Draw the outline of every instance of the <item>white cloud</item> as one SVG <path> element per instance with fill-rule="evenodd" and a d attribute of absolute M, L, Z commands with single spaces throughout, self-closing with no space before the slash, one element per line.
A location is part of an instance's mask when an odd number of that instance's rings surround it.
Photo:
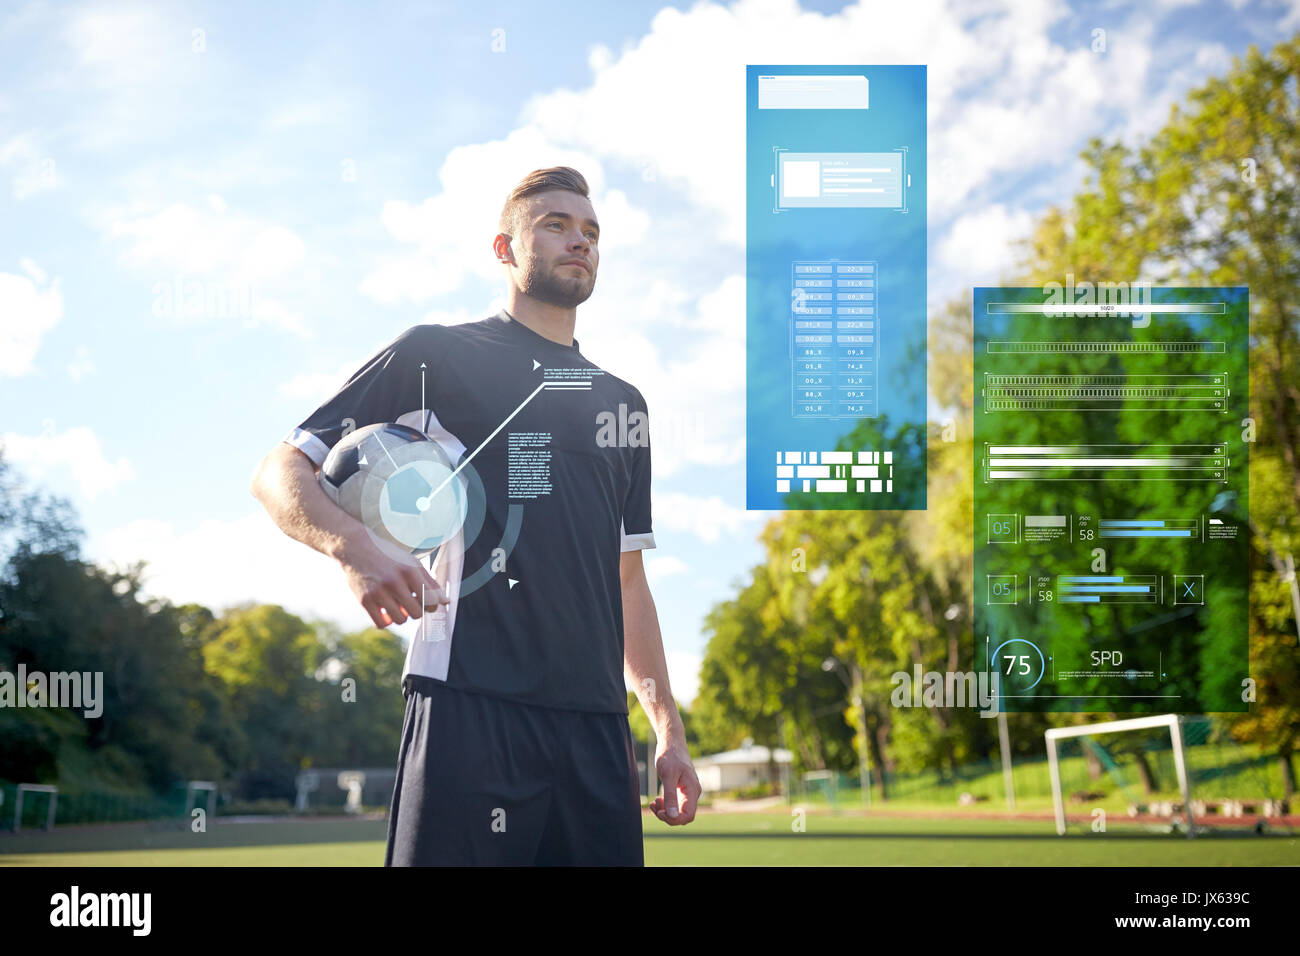
<path fill-rule="evenodd" d="M 319 100 L 320 101 L 301 101 L 274 105 L 265 121 L 272 130 L 317 126 L 340 122 L 343 102 Z"/>
<path fill-rule="evenodd" d="M 204 275 L 226 270 L 237 281 L 280 277 L 303 262 L 305 246 L 301 239 L 286 227 L 231 212 L 222 198 L 213 194 L 208 199 L 206 208 L 175 202 L 158 213 L 116 221 L 111 227 L 110 236 L 126 243 L 120 258 L 125 265 L 135 268 L 160 267 Z"/>
<path fill-rule="evenodd" d="M 266 323 L 303 336 L 311 334 L 302 316 L 267 292 L 299 272 L 307 255 L 304 241 L 286 226 L 231 211 L 221 196 L 211 194 L 203 206 L 175 202 L 155 213 L 118 216 L 105 227 L 110 237 L 121 243 L 120 262 L 132 270 L 155 270 L 154 313 L 175 318 L 242 318 L 246 326 Z"/>
<path fill-rule="evenodd" d="M 1225 73 L 1231 68 L 1232 54 L 1222 43 L 1203 43 L 1197 49 L 1195 57 L 1196 65 L 1209 73 L 1216 74 Z"/>
<path fill-rule="evenodd" d="M 175 603 L 198 602 L 215 610 L 246 601 L 280 604 L 303 617 L 332 619 L 348 630 L 370 626 L 370 619 L 350 592 L 339 565 L 283 534 L 264 513 L 255 512 L 234 520 L 205 520 L 187 529 L 178 529 L 173 523 L 151 518 L 137 520 L 106 533 L 93 543 L 92 553 L 96 562 L 124 566 L 138 559 L 146 560 L 145 590 L 149 595 L 167 597 Z"/>
<path fill-rule="evenodd" d="M 724 276 L 715 288 L 693 295 L 690 289 L 654 273 L 648 277 L 631 270 L 615 279 L 616 286 L 601 289 L 601 309 L 593 315 L 582 312 L 577 333 L 584 354 L 606 370 L 630 382 L 642 392 L 649 410 L 655 480 L 669 477 L 695 466 L 728 466 L 744 460 L 745 409 L 745 283 L 742 275 Z"/>
<path fill-rule="evenodd" d="M 579 168 L 587 179 L 602 228 L 601 254 L 637 243 L 647 233 L 650 221 L 646 212 L 634 207 L 622 191 L 605 188 L 603 165 L 590 153 L 565 147 L 543 137 L 535 128 L 525 126 L 512 132 L 506 139 L 455 148 L 449 153 L 439 173 L 443 191 L 418 203 L 392 199 L 383 205 L 380 219 L 391 237 L 409 248 L 380 261 L 360 284 L 361 292 L 387 306 L 404 302 L 423 303 L 461 288 L 468 279 L 499 280 L 502 269 L 491 250 L 502 206 L 511 188 L 532 169 L 563 164 Z"/>
<path fill-rule="evenodd" d="M 78 382 L 83 378 L 94 372 L 95 366 L 88 350 L 83 346 L 78 346 L 74 354 L 73 360 L 67 365 L 67 373 L 74 382 Z"/>
<path fill-rule="evenodd" d="M 32 259 L 25 257 L 19 260 L 20 268 L 35 282 L 39 284 L 44 284 L 47 279 L 47 273 Z"/>
<path fill-rule="evenodd" d="M 105 86 L 118 87 L 148 84 L 158 77 L 163 68 L 157 55 L 158 49 L 167 45 L 171 39 L 154 10 L 139 6 L 118 5 L 114 9 L 93 5 L 84 7 L 68 22 L 65 37 L 80 66 L 100 79 Z"/>
<path fill-rule="evenodd" d="M 413 254 L 389 259 L 364 278 L 359 287 L 360 291 L 371 299 L 384 305 L 395 305 L 407 302 L 419 303 L 428 301 L 439 295 L 456 290 L 460 286 L 464 276 L 462 269 L 449 260 L 436 260 Z"/>
<path fill-rule="evenodd" d="M 280 385 L 279 391 L 289 397 L 319 404 L 333 396 L 350 378 L 360 368 L 360 361 L 350 361 L 338 366 L 335 371 L 301 373 Z"/>
<path fill-rule="evenodd" d="M 56 188 L 59 184 L 56 164 L 53 158 L 45 154 L 39 147 L 34 134 L 29 132 L 15 136 L 0 144 L 0 168 L 12 171 L 11 191 L 14 198 L 20 200 L 50 189 Z"/>
<path fill-rule="evenodd" d="M 72 427 L 60 433 L 53 430 L 52 423 L 47 423 L 46 431 L 35 437 L 10 432 L 0 436 L 6 459 L 22 466 L 22 470 L 36 482 L 51 480 L 57 484 L 71 480 L 87 500 L 93 500 L 100 494 L 135 476 L 134 468 L 126 458 L 121 457 L 110 462 L 105 455 L 99 438 L 90 428 L 83 426 Z"/>
<path fill-rule="evenodd" d="M 1288 35 L 1300 27 L 1300 0 L 1285 0 L 1283 7 L 1285 11 L 1284 16 L 1277 22 L 1277 31 L 1282 36 Z"/>
<path fill-rule="evenodd" d="M 25 259 L 20 262 L 26 275 L 0 273 L 0 375 L 19 376 L 30 372 L 43 335 L 62 318 L 63 305 L 57 279 L 47 284 L 45 272 L 31 260 Z"/>
<path fill-rule="evenodd" d="M 967 289 L 977 285 L 995 285 L 1008 278 L 1023 255 L 1013 246 L 1016 241 L 1027 237 L 1033 226 L 1033 217 L 1025 210 L 1012 210 L 1001 204 L 995 204 L 957 218 L 937 247 L 944 288 Z"/>
<path fill-rule="evenodd" d="M 649 556 L 645 561 L 645 569 L 647 577 L 652 583 L 667 577 L 684 573 L 690 570 L 690 566 L 683 560 L 673 555 L 665 555 L 659 557 Z"/>
<path fill-rule="evenodd" d="M 736 507 L 717 495 L 702 497 L 680 492 L 657 492 L 653 493 L 652 512 L 656 535 L 662 530 L 692 534 L 709 544 L 718 541 L 723 534 L 732 535 L 748 530 L 766 520 L 767 512 L 748 512 L 742 507 Z"/>
<path fill-rule="evenodd" d="M 87 3 L 59 12 L 63 25 L 62 39 L 70 56 L 60 51 L 49 57 L 50 65 L 38 82 L 72 98 L 69 111 L 73 120 L 64 127 L 70 143 L 82 148 L 99 151 L 134 143 L 172 141 L 173 119 L 185 116 L 205 93 L 204 86 L 210 82 L 211 70 L 203 68 L 202 56 L 209 55 L 194 49 L 194 30 L 203 28 L 167 5 L 124 1 L 112 4 Z"/>
<path fill-rule="evenodd" d="M 1069 50 L 1046 40 L 1047 29 L 1069 11 L 1054 0 L 1018 3 L 1006 9 L 924 0 L 903 4 L 856 4 L 832 16 L 801 10 L 795 0 L 743 0 L 728 8 L 701 2 L 685 12 L 666 8 L 655 17 L 649 33 L 620 55 L 598 48 L 590 58 L 594 81 L 584 89 L 549 92 L 532 98 L 521 119 L 550 139 L 587 150 L 606 163 L 654 172 L 655 181 L 682 189 L 696 208 L 708 212 L 711 238 L 736 244 L 744 241 L 744 88 L 746 63 L 928 63 L 930 158 L 951 160 L 952 188 L 931 191 L 931 213 L 950 211 L 964 195 L 995 180 L 1000 174 L 1057 159 L 1064 137 L 1072 146 L 1093 130 L 1092 113 L 1100 104 L 1123 105 L 1134 95 L 1127 85 L 1145 69 L 1132 44 L 1127 46 L 1123 70 L 1104 64 L 1083 42 Z"/>
<path fill-rule="evenodd" d="M 690 707 L 698 693 L 698 679 L 703 657 L 699 654 L 680 651 L 666 651 L 666 660 L 673 697 L 684 706 Z"/>
<path fill-rule="evenodd" d="M 252 303 L 248 316 L 242 324 L 246 327 L 252 327 L 262 323 L 278 327 L 305 338 L 312 337 L 313 333 L 307 325 L 301 313 L 291 310 L 278 301 L 262 298 L 253 289 Z"/>
<path fill-rule="evenodd" d="M 252 279 L 272 278 L 285 274 L 303 262 L 305 245 L 297 235 L 282 225 L 259 225 L 246 251 L 241 265 Z"/>

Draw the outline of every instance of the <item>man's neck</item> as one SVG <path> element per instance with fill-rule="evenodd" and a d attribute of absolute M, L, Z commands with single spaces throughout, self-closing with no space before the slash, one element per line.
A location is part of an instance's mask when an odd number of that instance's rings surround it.
<path fill-rule="evenodd" d="M 508 292 L 505 310 L 511 318 L 540 335 L 567 347 L 572 345 L 576 321 L 576 308 L 566 308 L 538 301 L 513 288 Z"/>

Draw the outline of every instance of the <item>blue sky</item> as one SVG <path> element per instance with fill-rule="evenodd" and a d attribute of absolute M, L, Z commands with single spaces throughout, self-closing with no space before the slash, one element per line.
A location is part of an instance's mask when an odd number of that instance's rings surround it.
<path fill-rule="evenodd" d="M 332 563 L 280 535 L 246 490 L 255 462 L 383 343 L 414 323 L 476 321 L 498 308 L 503 287 L 489 249 L 503 195 L 530 168 L 567 163 L 587 173 L 602 226 L 602 265 L 596 295 L 580 309 L 577 336 L 587 357 L 638 386 L 650 404 L 657 549 L 647 557 L 677 696 L 693 697 L 705 614 L 762 555 L 756 539 L 766 514 L 744 512 L 744 67 L 746 63 L 923 63 L 929 65 L 930 307 L 1004 277 L 1034 216 L 1079 185 L 1078 151 L 1095 134 L 1135 141 L 1159 128 L 1173 102 L 1255 43 L 1265 49 L 1300 29 L 1300 4 L 1171 1 L 1139 4 L 909 3 L 564 4 L 340 3 L 5 3 L 0 6 L 0 444 L 30 483 L 69 497 L 87 530 L 87 555 L 106 564 L 149 560 L 152 592 L 217 607 L 244 600 L 270 601 L 353 628 L 368 623 Z M 1105 51 L 1093 51 L 1094 30 L 1105 30 Z"/>

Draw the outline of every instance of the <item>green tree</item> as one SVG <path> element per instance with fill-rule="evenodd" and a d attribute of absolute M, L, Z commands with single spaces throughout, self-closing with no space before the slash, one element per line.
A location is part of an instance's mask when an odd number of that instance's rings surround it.
<path fill-rule="evenodd" d="M 1224 77 L 1212 79 L 1173 108 L 1165 126 L 1138 148 L 1094 140 L 1084 157 L 1090 169 L 1089 181 L 1072 202 L 1043 216 L 1027 246 L 1027 279 L 1036 283 L 1072 272 L 1081 277 L 1123 279 L 1144 277 L 1166 285 L 1248 285 L 1251 309 L 1250 398 L 1256 436 L 1250 463 L 1251 584 L 1250 658 L 1258 698 L 1249 713 L 1232 717 L 1237 737 L 1276 750 L 1289 796 L 1296 787 L 1292 755 L 1300 741 L 1300 658 L 1296 654 L 1296 610 L 1290 594 L 1300 523 L 1300 348 L 1296 291 L 1300 286 L 1300 205 L 1297 201 L 1297 171 L 1300 167 L 1300 99 L 1295 78 L 1300 71 L 1300 35 L 1264 54 L 1252 47 Z"/>
<path fill-rule="evenodd" d="M 245 765 L 248 798 L 267 796 L 287 798 L 292 795 L 295 772 L 311 764 L 324 736 L 324 701 L 317 675 L 329 652 L 310 625 L 277 605 L 245 606 L 230 608 L 206 630 L 202 651 L 203 666 L 220 684 L 229 701 L 231 715 L 240 726 L 247 741 Z"/>
<path fill-rule="evenodd" d="M 313 761 L 319 765 L 350 767 L 383 766 L 393 763 L 398 753 L 406 703 L 400 690 L 405 651 L 400 638 L 390 631 L 369 628 L 346 636 L 337 641 L 325 669 L 336 673 L 333 679 L 322 682 L 321 738 Z"/>

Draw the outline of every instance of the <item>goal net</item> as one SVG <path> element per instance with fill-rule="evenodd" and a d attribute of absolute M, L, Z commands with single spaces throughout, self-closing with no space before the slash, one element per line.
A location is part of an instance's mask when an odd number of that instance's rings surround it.
<path fill-rule="evenodd" d="M 1116 817 L 1166 831 L 1178 831 L 1192 837 L 1216 828 L 1241 832 L 1289 831 L 1285 814 L 1290 812 L 1274 757 L 1234 741 L 1226 724 L 1208 716 L 1157 715 L 1146 717 L 1051 729 L 1045 733 L 1057 832 L 1064 835 L 1070 827 L 1099 831 Z"/>

